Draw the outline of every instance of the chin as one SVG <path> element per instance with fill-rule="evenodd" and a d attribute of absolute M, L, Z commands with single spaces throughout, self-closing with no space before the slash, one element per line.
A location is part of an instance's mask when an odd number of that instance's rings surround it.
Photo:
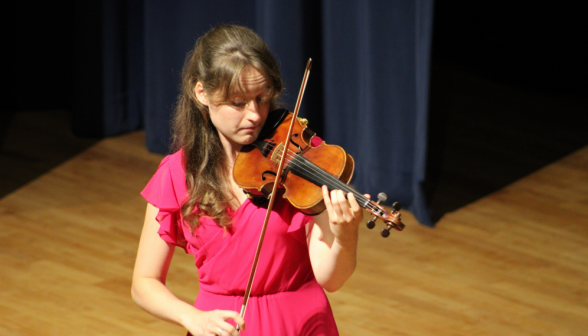
<path fill-rule="evenodd" d="M 239 144 L 243 145 L 247 145 L 251 144 L 255 141 L 257 137 L 255 136 L 249 136 L 244 138 L 243 137 L 242 141 L 239 141 Z"/>

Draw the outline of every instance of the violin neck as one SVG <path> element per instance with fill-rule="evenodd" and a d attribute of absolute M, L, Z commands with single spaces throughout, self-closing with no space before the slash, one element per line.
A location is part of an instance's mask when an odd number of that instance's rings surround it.
<path fill-rule="evenodd" d="M 357 191 L 337 178 L 333 176 L 312 162 L 301 155 L 298 154 L 293 157 L 288 166 L 289 171 L 320 187 L 326 185 L 329 190 L 342 190 L 345 194 L 352 193 L 355 197 L 357 201 L 363 208 L 367 208 L 370 202 L 370 200 L 362 194 Z"/>

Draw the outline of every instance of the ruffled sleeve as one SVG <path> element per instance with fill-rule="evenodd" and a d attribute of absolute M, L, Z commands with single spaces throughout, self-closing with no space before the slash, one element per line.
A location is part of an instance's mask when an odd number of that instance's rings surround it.
<path fill-rule="evenodd" d="M 187 194 L 185 183 L 185 171 L 181 163 L 181 152 L 163 158 L 158 169 L 141 194 L 148 202 L 159 209 L 156 219 L 160 226 L 158 233 L 164 241 L 168 242 L 185 249 L 187 244 L 183 231 L 181 211 L 181 205 L 186 198 Z"/>

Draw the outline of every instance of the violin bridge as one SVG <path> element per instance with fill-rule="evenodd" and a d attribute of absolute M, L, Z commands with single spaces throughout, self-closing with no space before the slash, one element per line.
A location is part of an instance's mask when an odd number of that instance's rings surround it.
<path fill-rule="evenodd" d="M 280 144 L 276 146 L 271 156 L 271 160 L 277 164 L 279 165 L 282 155 L 284 151 L 284 143 L 280 143 Z"/>

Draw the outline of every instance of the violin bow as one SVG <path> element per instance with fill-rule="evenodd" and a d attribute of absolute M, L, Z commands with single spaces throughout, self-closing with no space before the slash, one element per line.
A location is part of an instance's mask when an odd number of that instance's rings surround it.
<path fill-rule="evenodd" d="M 248 281 L 240 314 L 241 317 L 244 318 L 254 279 L 260 254 L 269 220 L 274 201 L 274 196 L 277 190 L 281 176 L 280 172 L 282 172 L 287 155 L 282 155 L 278 168 L 276 178 L 270 195 L 269 196 L 269 202 L 266 215 L 264 221 L 258 244 L 254 258 L 252 267 Z M 300 106 L 307 83 L 312 63 L 312 61 L 309 57 L 306 67 L 302 83 L 293 114 L 290 126 L 286 139 L 290 139 Z M 236 330 L 239 330 L 238 325 Z M 287 144 L 286 149 L 287 151 Z"/>

